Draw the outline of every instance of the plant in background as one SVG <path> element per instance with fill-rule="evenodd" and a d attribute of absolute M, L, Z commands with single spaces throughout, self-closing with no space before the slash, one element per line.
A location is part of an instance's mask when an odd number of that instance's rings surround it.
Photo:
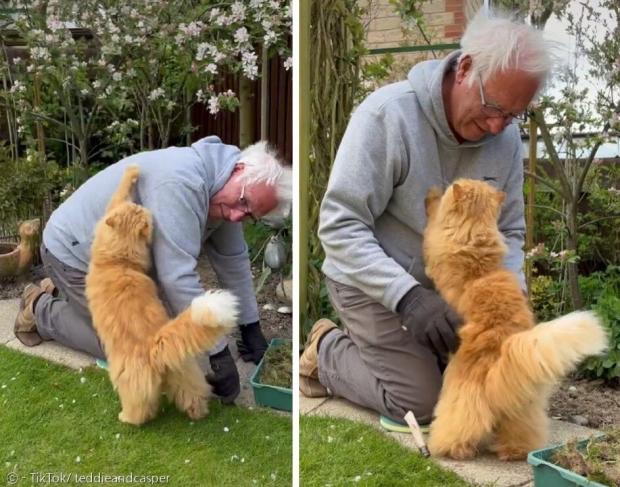
<path fill-rule="evenodd" d="M 592 378 L 602 378 L 609 382 L 614 381 L 620 384 L 620 265 L 610 265 L 603 271 L 596 272 L 586 277 L 580 277 L 580 285 L 586 302 L 591 305 L 603 322 L 608 331 L 609 349 L 605 355 L 590 358 L 583 363 L 580 369 L 581 373 Z"/>
<path fill-rule="evenodd" d="M 34 1 L 11 2 L 17 10 L 14 25 L 18 36 L 27 44 L 28 56 L 18 60 L 10 70 L 6 59 L 4 69 L 11 77 L 11 86 L 4 98 L 16 99 L 18 132 L 27 141 L 37 137 L 36 124 L 42 124 L 48 138 L 57 139 L 68 147 L 72 161 L 83 165 L 122 142 L 128 142 L 127 150 L 163 147 L 168 145 L 175 128 L 187 135 L 194 129 L 189 125 L 189 108 L 198 101 L 206 102 L 211 113 L 236 107 L 238 100 L 233 92 L 218 93 L 214 83 L 223 75 L 235 72 L 254 80 L 258 74 L 257 45 L 270 54 L 277 53 L 285 57 L 288 53 L 287 41 L 291 26 L 291 14 L 288 2 L 281 0 L 228 1 L 216 4 L 189 0 L 173 2 L 142 0 L 124 4 L 113 0 L 86 0 L 82 2 Z M 74 35 L 76 26 L 87 30 L 79 36 Z"/>
<path fill-rule="evenodd" d="M 2 229 L 2 233 L 14 233 L 19 221 L 36 216 L 48 192 L 59 192 L 63 182 L 63 171 L 52 160 L 43 166 L 36 151 L 28 151 L 26 156 L 15 161 L 6 154 L 0 160 L 0 222 L 9 227 Z"/>
<path fill-rule="evenodd" d="M 58 1 L 19 0 L 10 2 L 0 18 L 0 46 L 3 54 L 0 68 L 3 78 L 0 100 L 5 110 L 14 160 L 24 147 L 35 149 L 47 157 L 38 157 L 43 165 L 48 157 L 73 167 L 66 193 L 79 186 L 90 173 L 93 161 L 110 163 L 136 151 L 164 147 L 184 136 L 188 144 L 193 130 L 190 119 L 191 107 L 198 102 L 206 103 L 211 114 L 223 109 L 234 109 L 240 101 L 231 90 L 221 93 L 216 90 L 216 82 L 223 76 L 235 73 L 254 80 L 259 72 L 259 54 L 289 56 L 287 44 L 291 28 L 291 10 L 287 0 L 245 0 L 218 2 L 183 0 L 172 2 L 145 0 L 122 2 L 115 0 Z M 25 47 L 16 55 L 9 56 L 8 44 Z M 290 67 L 290 56 L 284 63 Z"/>
<path fill-rule="evenodd" d="M 546 153 L 555 174 L 551 175 L 543 165 L 539 165 L 540 174 L 529 174 L 548 188 L 562 200 L 562 219 L 566 229 L 565 249 L 578 256 L 580 234 L 582 230 L 579 223 L 581 210 L 580 206 L 589 172 L 601 145 L 617 136 L 620 129 L 620 106 L 617 102 L 620 84 L 620 45 L 618 41 L 620 30 L 620 6 L 612 0 L 603 0 L 596 9 L 582 3 L 581 15 L 576 19 L 570 12 L 566 14 L 570 32 L 575 36 L 578 48 L 587 58 L 592 65 L 585 77 L 577 75 L 577 64 L 560 74 L 561 92 L 560 96 L 544 96 L 539 105 L 532 110 L 532 115 L 541 133 L 546 149 Z M 579 286 L 579 271 L 577 259 L 567 263 L 567 280 L 573 309 L 583 308 L 584 302 Z M 584 79 L 597 88 L 592 91 L 578 82 Z M 588 27 L 594 24 L 600 26 L 605 32 L 596 31 Z M 574 134 L 587 132 L 581 139 Z"/>
<path fill-rule="evenodd" d="M 244 236 L 249 249 L 251 264 L 256 265 L 259 261 L 261 265 L 261 272 L 255 282 L 255 293 L 260 291 L 274 271 L 279 274 L 280 283 L 292 274 L 292 219 L 288 218 L 274 226 L 262 221 L 244 225 Z"/>
<path fill-rule="evenodd" d="M 319 208 L 327 183 L 331 167 L 361 87 L 361 59 L 366 51 L 364 44 L 365 33 L 361 18 L 365 10 L 354 0 L 330 0 L 321 2 L 312 2 L 311 15 L 311 42 L 313 46 L 310 71 L 311 101 L 310 153 L 309 214 L 306 224 L 309 228 L 307 274 L 307 309 L 301 310 L 300 338 L 302 342 L 314 321 L 326 316 L 325 309 L 331 309 L 320 269 L 324 256 L 317 234 L 319 217 Z"/>

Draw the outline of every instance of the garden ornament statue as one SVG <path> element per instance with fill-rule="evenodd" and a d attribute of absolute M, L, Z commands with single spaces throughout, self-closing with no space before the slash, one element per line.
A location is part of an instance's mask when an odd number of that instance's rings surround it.
<path fill-rule="evenodd" d="M 264 256 L 264 264 L 273 271 L 278 271 L 280 274 L 280 278 L 276 288 L 276 295 L 284 305 L 277 309 L 278 312 L 284 314 L 291 314 L 292 310 L 291 306 L 292 302 L 292 277 L 285 278 L 282 271 L 287 261 L 287 251 L 279 233 L 271 237 L 265 249 Z"/>
<path fill-rule="evenodd" d="M 21 223 L 18 230 L 20 238 L 19 244 L 9 243 L 0 243 L 0 278 L 12 277 L 20 275 L 29 270 L 33 262 L 40 237 L 40 219 L 31 219 Z"/>

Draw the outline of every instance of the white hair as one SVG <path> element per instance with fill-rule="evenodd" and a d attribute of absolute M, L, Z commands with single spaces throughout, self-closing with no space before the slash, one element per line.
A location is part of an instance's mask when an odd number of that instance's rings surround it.
<path fill-rule="evenodd" d="M 468 82 L 470 87 L 477 78 L 477 73 L 485 81 L 493 74 L 513 69 L 530 73 L 540 79 L 542 88 L 550 73 L 554 62 L 552 48 L 557 44 L 544 39 L 541 31 L 517 20 L 514 14 L 498 11 L 480 9 L 467 26 L 461 41 L 462 54 L 459 60 L 468 55 L 472 58 L 472 72 L 474 76 L 470 76 Z"/>
<path fill-rule="evenodd" d="M 276 194 L 278 201 L 278 205 L 267 215 L 278 217 L 288 217 L 291 211 L 292 201 L 292 170 L 290 166 L 286 165 L 278 159 L 276 152 L 269 147 L 266 141 L 261 141 L 248 147 L 242 151 L 239 159 L 239 163 L 243 163 L 245 167 L 243 171 L 240 175 L 240 180 L 246 184 L 263 183 L 276 187 Z"/>

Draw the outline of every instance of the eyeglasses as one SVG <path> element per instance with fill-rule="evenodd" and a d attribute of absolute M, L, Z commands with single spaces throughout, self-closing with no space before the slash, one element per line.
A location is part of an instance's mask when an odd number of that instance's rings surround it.
<path fill-rule="evenodd" d="M 243 184 L 240 195 L 239 200 L 240 206 L 241 204 L 241 209 L 247 217 L 249 217 L 252 222 L 255 223 L 257 222 L 257 218 L 253 215 L 248 202 L 246 198 L 245 197 L 245 192 L 246 184 Z"/>
<path fill-rule="evenodd" d="M 527 110 L 520 113 L 514 113 L 508 112 L 496 105 L 492 103 L 487 102 L 484 95 L 482 79 L 480 73 L 478 73 L 481 103 L 482 107 L 482 111 L 487 117 L 492 118 L 502 118 L 505 120 L 512 119 L 523 122 L 527 120 Z"/>

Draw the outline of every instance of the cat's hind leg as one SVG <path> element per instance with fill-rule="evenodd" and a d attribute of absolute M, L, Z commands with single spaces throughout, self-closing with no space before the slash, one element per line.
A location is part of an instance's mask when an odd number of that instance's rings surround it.
<path fill-rule="evenodd" d="M 524 460 L 527 456 L 528 452 L 542 447 L 545 443 L 548 429 L 548 418 L 545 412 L 543 404 L 537 402 L 531 404 L 513 416 L 505 416 L 500 419 L 497 427 L 495 443 L 489 448 L 498 455 L 499 459 L 504 461 L 519 460 Z"/>
<path fill-rule="evenodd" d="M 471 459 L 476 456 L 480 443 L 491 434 L 494 422 L 494 417 L 479 388 L 466 383 L 454 384 L 445 384 L 435 411 L 435 418 L 431 425 L 428 446 L 431 454 L 438 456 L 447 456 L 459 460 Z"/>
<path fill-rule="evenodd" d="M 114 383 L 114 385 L 117 390 L 121 403 L 122 409 L 118 416 L 120 421 L 138 426 L 152 419 L 156 416 L 159 407 L 161 392 L 161 379 L 157 373 L 148 367 L 134 367 L 133 369 L 125 368 Z"/>
<path fill-rule="evenodd" d="M 204 374 L 195 359 L 191 358 L 186 360 L 181 369 L 168 369 L 166 376 L 164 388 L 165 393 L 175 404 L 178 409 L 184 412 L 192 419 L 197 420 L 205 417 L 208 413 L 208 401 L 211 389 L 205 378 Z"/>

